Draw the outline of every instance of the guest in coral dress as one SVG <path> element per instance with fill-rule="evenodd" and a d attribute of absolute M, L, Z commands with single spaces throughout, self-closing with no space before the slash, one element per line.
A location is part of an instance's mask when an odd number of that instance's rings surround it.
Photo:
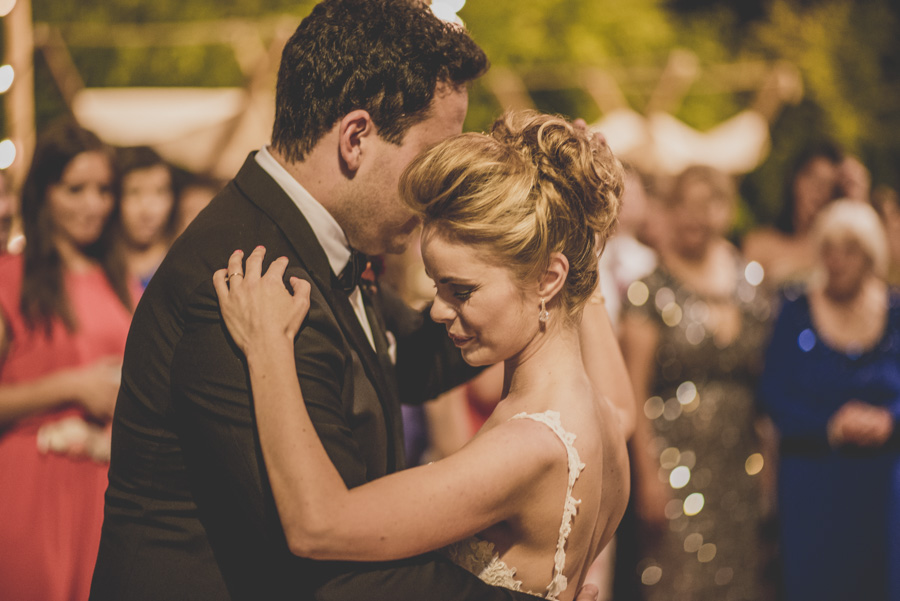
<path fill-rule="evenodd" d="M 99 542 L 108 465 L 109 441 L 108 427 L 119 386 L 119 368 L 130 321 L 134 286 L 130 286 L 122 263 L 112 251 L 110 227 L 117 209 L 116 180 L 110 153 L 94 134 L 66 122 L 48 130 L 40 140 L 22 192 L 22 213 L 26 243 L 23 254 L 0 256 L 0 545 L 0 598 L 21 601 L 86 601 Z"/>

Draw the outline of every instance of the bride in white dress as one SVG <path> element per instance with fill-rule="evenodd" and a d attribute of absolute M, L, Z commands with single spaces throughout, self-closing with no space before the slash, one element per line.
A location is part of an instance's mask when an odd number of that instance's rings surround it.
<path fill-rule="evenodd" d="M 256 249 L 246 260 L 237 252 L 214 278 L 225 321 L 236 343 L 247 356 L 263 455 L 288 543 L 295 554 L 316 559 L 366 561 L 392 560 L 442 548 L 449 558 L 490 583 L 565 601 L 573 599 L 594 559 L 611 539 L 624 511 L 630 487 L 625 439 L 632 426 L 630 390 L 597 285 L 597 258 L 615 221 L 622 189 L 622 168 L 603 142 L 557 117 L 519 112 L 499 119 L 490 134 L 463 134 L 443 142 L 413 161 L 400 182 L 404 201 L 423 219 L 422 251 L 427 271 L 437 287 L 431 317 L 443 324 L 468 363 L 475 365 L 505 364 L 503 399 L 477 435 L 459 451 L 435 463 L 405 470 L 348 490 L 319 441 L 305 409 L 295 371 L 293 341 L 308 308 L 309 284 L 293 277 L 293 296 L 281 282 L 288 260 L 278 258 L 262 276 L 263 249 Z"/>

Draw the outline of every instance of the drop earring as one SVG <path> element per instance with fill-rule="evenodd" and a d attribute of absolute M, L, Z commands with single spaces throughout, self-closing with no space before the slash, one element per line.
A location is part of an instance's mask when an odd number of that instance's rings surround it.
<path fill-rule="evenodd" d="M 546 309 L 545 300 L 542 296 L 541 301 L 541 307 L 539 315 L 539 321 L 542 325 L 546 325 L 550 317 L 550 312 Z"/>

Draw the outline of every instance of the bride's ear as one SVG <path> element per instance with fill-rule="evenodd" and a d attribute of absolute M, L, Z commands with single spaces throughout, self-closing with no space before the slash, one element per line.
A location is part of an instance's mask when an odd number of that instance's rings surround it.
<path fill-rule="evenodd" d="M 569 263 L 567 258 L 561 253 L 555 252 L 551 254 L 548 266 L 540 280 L 539 287 L 539 295 L 549 301 L 554 298 L 556 294 L 560 292 L 566 281 L 569 269 Z"/>

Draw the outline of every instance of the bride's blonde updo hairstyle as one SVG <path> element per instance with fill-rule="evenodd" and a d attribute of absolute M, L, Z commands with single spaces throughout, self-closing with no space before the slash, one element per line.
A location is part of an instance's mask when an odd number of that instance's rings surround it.
<path fill-rule="evenodd" d="M 561 252 L 570 263 L 566 284 L 556 298 L 566 315 L 576 316 L 597 286 L 597 259 L 616 221 L 623 189 L 623 168 L 602 140 L 558 117 L 527 111 L 507 113 L 494 123 L 490 134 L 465 133 L 446 140 L 415 159 L 401 176 L 400 189 L 405 202 L 423 218 L 426 229 L 433 228 L 453 241 L 485 247 L 485 259 L 510 268 L 521 281 L 536 279 L 548 267 L 551 253 Z"/>

